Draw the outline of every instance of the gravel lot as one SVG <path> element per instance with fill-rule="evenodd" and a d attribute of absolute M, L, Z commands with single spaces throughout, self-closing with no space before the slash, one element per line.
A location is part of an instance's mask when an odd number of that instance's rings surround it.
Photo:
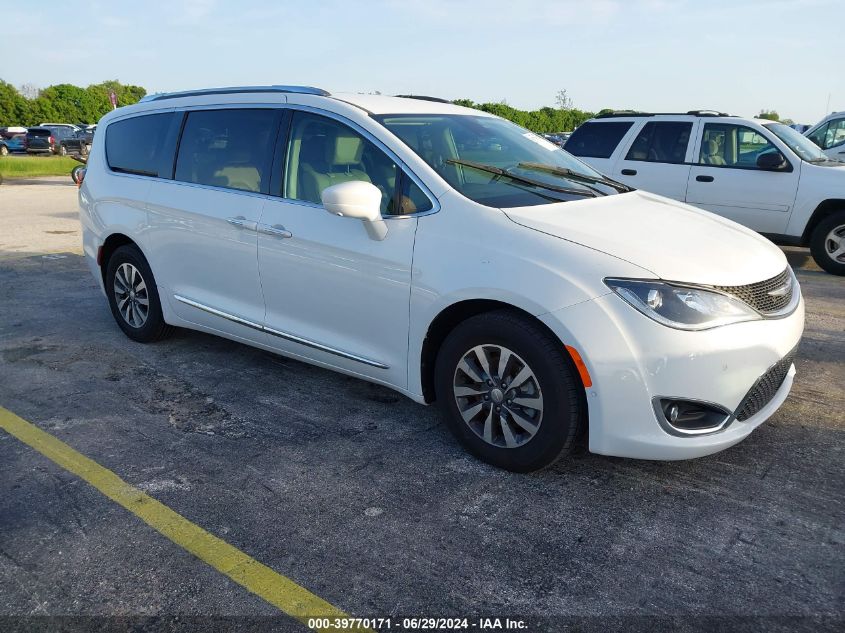
<path fill-rule="evenodd" d="M 792 395 L 778 413 L 740 445 L 708 458 L 676 463 L 643 462 L 581 453 L 542 473 L 524 476 L 497 471 L 463 454 L 433 410 L 415 404 L 389 390 L 203 334 L 182 331 L 167 341 L 144 347 L 122 335 L 80 255 L 75 187 L 64 177 L 28 185 L 6 183 L 0 189 L 0 405 L 34 423 L 202 527 L 346 611 L 359 616 L 489 616 L 526 618 L 532 631 L 587 630 L 842 630 L 845 599 L 845 454 L 845 280 L 819 272 L 802 249 L 789 251 L 807 300 L 807 325 Z M 51 620 L 21 616 L 105 616 L 137 619 L 76 620 L 82 631 L 93 621 L 150 631 L 176 622 L 209 630 L 305 630 L 274 608 L 187 553 L 88 485 L 0 430 L 0 630 L 44 626 Z M 208 620 L 206 615 L 248 618 Z"/>

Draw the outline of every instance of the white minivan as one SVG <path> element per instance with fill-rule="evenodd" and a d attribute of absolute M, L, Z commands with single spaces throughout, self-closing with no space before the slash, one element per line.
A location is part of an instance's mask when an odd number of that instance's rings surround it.
<path fill-rule="evenodd" d="M 101 121 L 79 197 L 85 256 L 123 333 L 140 343 L 161 339 L 174 325 L 211 333 L 390 387 L 421 403 L 438 403 L 451 430 L 470 452 L 495 465 L 518 472 L 542 468 L 569 451 L 583 432 L 595 453 L 650 459 L 684 459 L 715 453 L 742 440 L 777 410 L 789 393 L 795 373 L 793 362 L 805 322 L 800 288 L 782 252 L 768 240 L 735 223 L 672 200 L 611 181 L 548 141 L 498 117 L 433 99 L 330 93 L 312 87 L 271 86 L 219 89 L 159 95 L 109 113 Z"/>
<path fill-rule="evenodd" d="M 780 244 L 810 247 L 813 257 L 821 267 L 832 274 L 845 275 L 845 164 L 828 156 L 805 136 L 781 123 L 759 119 L 747 119 L 710 111 L 692 111 L 685 114 L 657 114 L 634 112 L 607 113 L 585 123 L 576 130 L 564 148 L 601 172 L 632 186 L 694 205 L 740 223 L 761 233 Z"/>

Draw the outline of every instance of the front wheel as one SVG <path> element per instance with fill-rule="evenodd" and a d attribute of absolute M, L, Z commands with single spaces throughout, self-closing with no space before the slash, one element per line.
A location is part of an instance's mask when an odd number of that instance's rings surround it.
<path fill-rule="evenodd" d="M 502 310 L 482 314 L 464 321 L 449 334 L 439 351 L 435 368 L 436 396 L 449 428 L 466 449 L 479 458 L 497 467 L 516 472 L 529 472 L 546 467 L 571 450 L 586 414 L 581 381 L 561 342 L 533 320 L 512 311 Z"/>
<path fill-rule="evenodd" d="M 105 288 L 112 314 L 118 325 L 128 337 L 136 341 L 146 343 L 166 337 L 172 329 L 164 321 L 155 279 L 146 260 L 138 248 L 133 245 L 126 245 L 118 248 L 108 260 L 105 281 Z"/>
<path fill-rule="evenodd" d="M 810 241 L 810 248 L 814 259 L 820 267 L 829 273 L 840 276 L 845 275 L 845 211 L 840 211 L 825 218 L 814 228 Z"/>

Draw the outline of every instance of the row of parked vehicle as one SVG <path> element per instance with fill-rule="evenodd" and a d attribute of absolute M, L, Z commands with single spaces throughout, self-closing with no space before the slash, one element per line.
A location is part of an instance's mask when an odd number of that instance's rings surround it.
<path fill-rule="evenodd" d="M 0 155 L 5 156 L 11 153 L 46 154 L 65 155 L 74 154 L 86 157 L 90 151 L 97 125 L 82 124 L 50 123 L 43 123 L 39 126 L 27 128 L 23 127 L 12 127 L 0 128 Z"/>

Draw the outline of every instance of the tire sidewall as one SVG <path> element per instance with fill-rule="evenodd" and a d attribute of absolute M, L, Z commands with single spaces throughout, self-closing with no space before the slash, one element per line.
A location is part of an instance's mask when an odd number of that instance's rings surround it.
<path fill-rule="evenodd" d="M 449 428 L 467 450 L 480 459 L 499 467 L 516 472 L 527 472 L 540 469 L 554 462 L 560 454 L 570 447 L 578 429 L 581 414 L 580 404 L 571 389 L 574 377 L 567 361 L 561 354 L 555 354 L 541 344 L 534 329 L 497 327 L 495 319 L 472 318 L 457 327 L 445 340 L 439 352 L 435 368 L 435 387 L 439 406 L 444 413 Z M 462 418 L 452 390 L 455 370 L 459 361 L 472 347 L 483 344 L 502 345 L 520 356 L 530 367 L 538 381 L 543 395 L 543 417 L 537 434 L 525 445 L 511 449 L 492 446 L 476 435 Z"/>
<path fill-rule="evenodd" d="M 845 263 L 836 262 L 830 258 L 825 249 L 825 239 L 829 232 L 836 227 L 841 225 L 845 225 L 845 210 L 834 214 L 823 219 L 815 228 L 812 234 L 810 246 L 811 254 L 818 265 L 828 273 L 840 276 L 845 275 Z"/>
<path fill-rule="evenodd" d="M 136 247 L 128 245 L 119 247 L 111 256 L 107 264 L 105 279 L 105 288 L 109 305 L 113 316 L 118 325 L 129 338 L 141 342 L 149 342 L 157 339 L 165 325 L 156 283 L 151 270 L 146 260 Z M 139 329 L 128 324 L 118 310 L 116 298 L 114 292 L 114 282 L 116 269 L 124 263 L 129 263 L 137 268 L 145 282 L 148 290 L 149 310 L 146 322 Z"/>

